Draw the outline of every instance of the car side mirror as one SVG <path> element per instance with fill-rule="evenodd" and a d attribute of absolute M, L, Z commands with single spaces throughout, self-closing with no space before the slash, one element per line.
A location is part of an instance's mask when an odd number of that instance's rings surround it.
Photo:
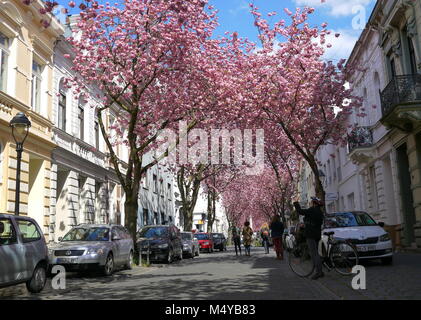
<path fill-rule="evenodd" d="M 58 240 L 60 243 L 63 239 L 63 237 L 59 237 Z"/>
<path fill-rule="evenodd" d="M 383 228 L 385 225 L 385 223 L 383 222 L 379 222 L 378 225 Z"/>

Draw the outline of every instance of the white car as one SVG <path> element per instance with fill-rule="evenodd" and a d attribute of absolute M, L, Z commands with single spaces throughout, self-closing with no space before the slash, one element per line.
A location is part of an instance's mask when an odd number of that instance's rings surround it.
<path fill-rule="evenodd" d="M 365 259 L 381 259 L 383 264 L 392 264 L 393 260 L 393 253 L 392 242 L 388 233 L 383 229 L 384 223 L 377 223 L 370 215 L 365 212 L 340 212 L 326 215 L 322 232 L 322 245 L 326 248 L 327 241 L 328 237 L 324 235 L 324 232 L 334 232 L 333 238 L 338 239 L 347 239 L 356 246 L 360 260 Z"/>

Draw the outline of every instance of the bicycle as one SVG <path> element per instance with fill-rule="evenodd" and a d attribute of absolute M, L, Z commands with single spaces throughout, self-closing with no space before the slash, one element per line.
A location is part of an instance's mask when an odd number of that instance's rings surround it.
<path fill-rule="evenodd" d="M 352 270 L 355 265 L 358 265 L 359 259 L 357 249 L 352 243 L 345 239 L 342 240 L 334 239 L 334 232 L 325 232 L 324 235 L 328 237 L 327 246 L 326 250 L 323 250 L 323 256 L 321 256 L 323 266 L 329 271 L 333 269 L 340 274 L 345 276 L 352 275 Z M 288 252 L 288 262 L 291 269 L 294 273 L 301 277 L 307 277 L 313 273 L 315 266 L 311 258 L 306 242 L 302 242 L 296 245 Z"/>

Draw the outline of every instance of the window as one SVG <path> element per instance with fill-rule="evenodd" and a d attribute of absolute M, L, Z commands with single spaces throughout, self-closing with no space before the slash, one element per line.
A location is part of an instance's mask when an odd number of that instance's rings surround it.
<path fill-rule="evenodd" d="M 160 184 L 160 193 L 163 198 L 164 196 L 164 186 L 162 178 L 161 177 Z"/>
<path fill-rule="evenodd" d="M 34 111 L 38 113 L 40 112 L 41 97 L 41 93 L 42 69 L 41 65 L 39 64 L 34 60 L 33 59 L 32 68 L 32 85 L 31 100 L 31 104 Z"/>
<path fill-rule="evenodd" d="M 156 212 L 154 212 L 154 222 L 155 224 L 159 224 L 158 217 L 158 213 Z"/>
<path fill-rule="evenodd" d="M 389 57 L 389 71 L 391 79 L 391 81 L 394 77 L 395 79 L 396 73 L 396 66 L 394 58 Z"/>
<path fill-rule="evenodd" d="M 143 184 L 143 188 L 148 189 L 149 184 L 148 173 L 149 172 L 145 172 L 145 175 L 142 181 Z"/>
<path fill-rule="evenodd" d="M 163 212 L 161 212 L 161 224 L 165 224 L 166 223 L 165 218 L 165 213 Z"/>
<path fill-rule="evenodd" d="M 6 91 L 7 77 L 8 62 L 9 50 L 9 39 L 1 33 L 0 34 L 0 90 L 2 91 Z"/>
<path fill-rule="evenodd" d="M 64 131 L 66 130 L 66 106 L 67 100 L 65 91 L 61 88 L 60 87 L 59 94 L 58 114 L 58 128 Z"/>
<path fill-rule="evenodd" d="M 16 219 L 20 232 L 22 235 L 22 239 L 24 243 L 26 243 L 36 241 L 41 239 L 41 235 L 37 227 L 33 222 L 26 220 Z"/>
<path fill-rule="evenodd" d="M 172 200 L 171 199 L 172 197 L 171 196 L 171 185 L 169 182 L 167 185 L 167 195 L 168 199 Z"/>
<path fill-rule="evenodd" d="M 348 200 L 348 209 L 350 210 L 354 210 L 355 208 L 354 197 L 354 193 L 352 193 L 347 196 Z"/>
<path fill-rule="evenodd" d="M 156 194 L 158 190 L 157 191 L 158 186 L 157 181 L 157 175 L 155 174 L 153 174 L 153 190 Z"/>
<path fill-rule="evenodd" d="M 83 99 L 81 98 L 79 98 L 78 110 L 78 114 L 79 132 L 79 139 L 84 140 L 84 106 Z"/>
<path fill-rule="evenodd" d="M 149 223 L 149 214 L 148 209 L 143 209 L 143 225 L 148 225 Z"/>
<path fill-rule="evenodd" d="M 95 134 L 95 146 L 98 151 L 99 149 L 99 124 L 97 120 L 95 122 L 95 128 L 94 126 Z"/>
<path fill-rule="evenodd" d="M 17 237 L 16 232 L 14 228 L 10 219 L 0 218 L 0 246 L 5 245 L 17 244 Z"/>
<path fill-rule="evenodd" d="M 412 37 L 407 37 L 408 46 L 409 56 L 409 60 L 412 74 L 416 74 L 417 72 L 417 65 L 415 51 L 412 39 L 410 38 Z"/>

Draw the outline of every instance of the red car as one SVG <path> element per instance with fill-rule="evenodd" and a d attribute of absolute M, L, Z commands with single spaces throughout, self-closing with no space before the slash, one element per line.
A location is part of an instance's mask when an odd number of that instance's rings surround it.
<path fill-rule="evenodd" d="M 207 233 L 195 233 L 194 236 L 198 240 L 200 248 L 200 250 L 205 250 L 210 253 L 214 251 L 214 243 L 211 234 Z"/>

